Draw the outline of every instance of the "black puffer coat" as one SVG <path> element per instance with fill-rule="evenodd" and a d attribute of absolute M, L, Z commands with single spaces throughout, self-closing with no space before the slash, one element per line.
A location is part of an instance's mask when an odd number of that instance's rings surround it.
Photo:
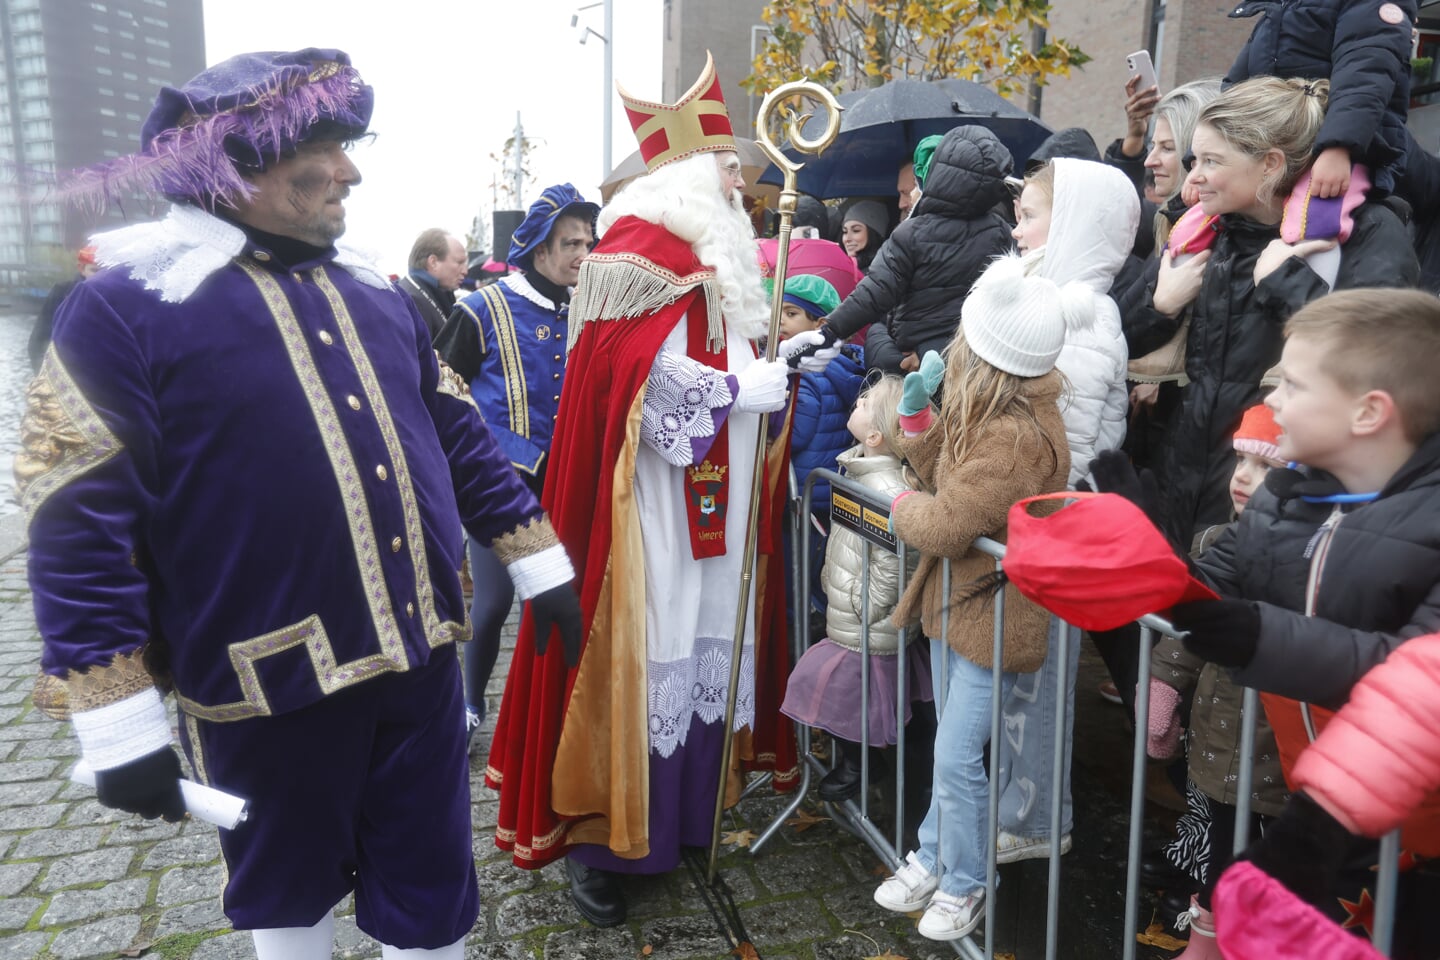
<path fill-rule="evenodd" d="M 1231 438 L 1244 410 L 1259 401 L 1261 376 L 1280 359 L 1285 321 L 1300 307 L 1328 292 L 1324 281 L 1301 260 L 1293 257 L 1255 286 L 1253 279 L 1254 264 L 1267 244 L 1278 236 L 1278 226 L 1265 226 L 1235 215 L 1225 215 L 1197 296 L 1191 307 L 1191 322 L 1187 342 L 1186 372 L 1190 382 L 1168 428 L 1160 478 L 1166 495 L 1167 532 L 1178 542 L 1189 543 L 1198 529 L 1227 520 L 1232 509 L 1227 487 L 1234 461 Z M 1419 267 L 1405 227 L 1389 207 L 1368 202 L 1354 211 L 1355 228 L 1344 246 L 1334 289 L 1415 286 Z"/>
<path fill-rule="evenodd" d="M 1440 630 L 1440 434 L 1432 434 L 1386 485 L 1377 501 L 1347 506 L 1324 553 L 1315 616 L 1305 617 L 1305 594 L 1316 533 L 1335 507 L 1301 500 L 1298 485 L 1285 490 L 1292 471 L 1273 470 L 1237 522 L 1198 561 L 1199 570 L 1223 597 L 1257 601 L 1262 626 L 1255 657 L 1235 678 L 1245 685 L 1334 709 L 1345 702 L 1353 685 L 1404 640 Z M 1339 488 L 1327 475 L 1315 473 L 1308 483 Z"/>
<path fill-rule="evenodd" d="M 1378 189 L 1393 191 L 1405 149 L 1405 124 L 1408 113 L 1412 27 L 1416 17 L 1416 0 L 1244 0 L 1230 14 L 1231 19 L 1263 16 L 1225 78 L 1225 87 L 1258 76 L 1331 80 L 1331 91 L 1326 115 L 1314 148 L 1316 154 L 1332 146 L 1348 147 L 1353 158 L 1370 164 Z"/>
<path fill-rule="evenodd" d="M 884 243 L 864 279 L 826 321 L 840 338 L 848 337 L 871 323 L 885 321 L 898 350 L 922 356 L 927 350 L 942 350 L 957 330 L 961 306 L 972 285 L 992 259 L 1008 251 L 1011 241 L 1008 225 L 991 209 L 1010 195 L 1003 179 L 1012 172 L 1013 160 L 1008 150 L 989 130 L 978 126 L 960 126 L 949 131 L 935 151 L 921 200 L 911 218 L 901 223 Z"/>

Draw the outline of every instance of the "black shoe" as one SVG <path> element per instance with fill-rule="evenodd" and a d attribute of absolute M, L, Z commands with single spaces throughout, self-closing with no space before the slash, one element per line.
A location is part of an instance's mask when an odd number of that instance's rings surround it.
<path fill-rule="evenodd" d="M 603 928 L 616 926 L 625 922 L 627 913 L 625 899 L 618 877 L 613 873 L 588 867 L 571 858 L 566 857 L 566 870 L 569 881 L 571 897 L 579 913 L 594 926 Z"/>
<path fill-rule="evenodd" d="M 841 802 L 852 798 L 858 794 L 861 780 L 861 772 L 858 767 L 851 766 L 842 753 L 839 763 L 818 782 L 817 795 L 822 800 L 830 802 Z"/>
<path fill-rule="evenodd" d="M 1178 892 L 1184 890 L 1187 903 L 1189 895 L 1199 889 L 1199 884 L 1185 872 L 1176 867 L 1164 856 L 1163 852 L 1157 850 L 1146 854 L 1142 858 L 1140 869 L 1140 883 L 1147 888 Z"/>

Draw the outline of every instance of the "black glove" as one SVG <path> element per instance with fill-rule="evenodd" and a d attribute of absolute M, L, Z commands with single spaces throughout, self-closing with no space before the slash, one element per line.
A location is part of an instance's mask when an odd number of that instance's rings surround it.
<path fill-rule="evenodd" d="M 1101 492 L 1118 494 L 1136 505 L 1158 529 L 1164 529 L 1161 511 L 1161 498 L 1156 477 L 1150 469 L 1143 469 L 1137 473 L 1126 454 L 1118 450 L 1110 450 L 1101 453 L 1090 462 L 1088 471 L 1094 479 L 1095 489 Z"/>
<path fill-rule="evenodd" d="M 172 747 L 166 747 L 119 766 L 95 772 L 97 798 L 103 806 L 137 814 L 146 819 L 160 817 L 169 822 L 183 820 L 186 811 L 179 785 L 182 774 L 179 759 Z"/>
<path fill-rule="evenodd" d="M 567 667 L 575 667 L 579 661 L 582 637 L 582 614 L 579 597 L 575 590 L 573 580 L 540 593 L 530 600 L 535 632 L 535 648 L 537 655 L 545 655 L 552 630 L 558 628 L 563 648 L 564 657 Z"/>
<path fill-rule="evenodd" d="M 1190 652 L 1222 667 L 1243 669 L 1254 657 L 1261 628 L 1261 616 L 1255 604 L 1249 601 L 1222 599 L 1194 601 L 1178 604 L 1171 610 L 1170 620 L 1175 629 L 1189 634 L 1181 639 Z"/>
<path fill-rule="evenodd" d="M 1291 795 L 1281 815 L 1267 826 L 1262 836 L 1240 855 L 1280 882 L 1300 898 L 1317 907 L 1332 898 L 1336 880 L 1344 864 L 1353 837 L 1332 816 L 1302 792 Z"/>
<path fill-rule="evenodd" d="M 783 358 L 792 368 L 799 369 L 802 361 L 808 357 L 822 350 L 833 347 L 839 338 L 836 332 L 827 324 L 822 324 L 817 331 L 823 338 L 822 342 L 809 345 Z"/>

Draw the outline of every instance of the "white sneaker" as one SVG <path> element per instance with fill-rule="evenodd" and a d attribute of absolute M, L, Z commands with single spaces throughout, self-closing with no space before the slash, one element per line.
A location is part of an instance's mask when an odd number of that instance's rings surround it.
<path fill-rule="evenodd" d="M 932 897 L 929 905 L 918 924 L 918 932 L 929 940 L 948 941 L 962 938 L 973 931 L 985 914 L 983 890 L 959 898 L 937 890 Z"/>
<path fill-rule="evenodd" d="M 996 864 L 1005 864 L 1027 859 L 1048 859 L 1051 855 L 1051 844 L 1048 837 L 1023 837 L 1011 834 L 1002 830 L 998 834 L 996 846 Z M 1072 838 L 1070 834 L 1066 834 L 1061 838 L 1060 851 L 1062 855 L 1070 852 L 1072 845 Z"/>
<path fill-rule="evenodd" d="M 886 909 L 898 913 L 909 913 L 925 907 L 938 888 L 939 878 L 929 873 L 919 861 L 914 852 L 910 852 L 895 874 L 879 886 L 874 893 L 875 902 Z"/>

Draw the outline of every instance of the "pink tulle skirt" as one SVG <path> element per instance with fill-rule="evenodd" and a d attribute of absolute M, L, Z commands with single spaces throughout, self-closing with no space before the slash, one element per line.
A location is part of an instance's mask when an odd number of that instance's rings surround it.
<path fill-rule="evenodd" d="M 874 655 L 868 657 L 825 638 L 809 648 L 795 666 L 790 677 L 781 711 L 796 721 L 821 729 L 843 739 L 858 743 L 862 741 L 862 720 L 868 716 L 869 744 L 888 747 L 896 742 L 897 722 L 897 669 L 902 657 Z M 903 709 L 904 722 L 908 723 L 911 715 L 910 702 L 933 700 L 929 648 L 927 642 L 910 643 L 903 658 L 907 673 L 907 701 Z M 869 674 L 869 710 L 861 711 L 861 684 L 864 670 Z"/>

